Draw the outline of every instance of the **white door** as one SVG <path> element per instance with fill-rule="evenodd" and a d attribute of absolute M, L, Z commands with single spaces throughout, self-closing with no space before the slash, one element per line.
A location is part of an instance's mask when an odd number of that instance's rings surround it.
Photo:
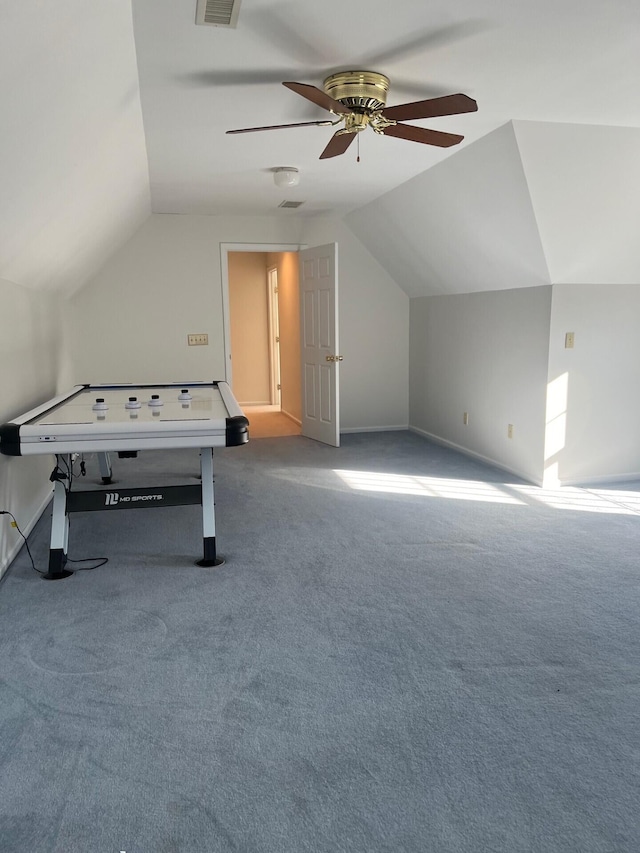
<path fill-rule="evenodd" d="M 340 442 L 339 421 L 339 362 L 341 358 L 338 353 L 337 259 L 337 243 L 299 251 L 301 332 L 302 427 L 302 435 L 338 447 Z"/>

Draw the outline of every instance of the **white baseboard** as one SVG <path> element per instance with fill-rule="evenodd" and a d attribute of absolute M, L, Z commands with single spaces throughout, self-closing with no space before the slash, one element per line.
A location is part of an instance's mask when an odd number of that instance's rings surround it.
<path fill-rule="evenodd" d="M 239 402 L 238 404 L 242 410 L 250 410 L 255 412 L 259 412 L 280 411 L 280 406 L 271 404 L 268 402 Z"/>
<path fill-rule="evenodd" d="M 290 413 L 283 409 L 281 409 L 281 413 L 287 417 L 299 426 L 301 427 L 302 424 L 300 419 L 299 419 Z"/>
<path fill-rule="evenodd" d="M 601 484 L 633 482 L 640 481 L 640 472 L 636 473 L 611 475 L 599 475 L 595 477 L 572 479 L 562 479 L 562 486 L 574 486 L 588 489 L 589 487 Z"/>
<path fill-rule="evenodd" d="M 486 463 L 535 485 L 542 486 L 542 481 L 531 477 L 530 475 L 509 467 L 498 461 L 492 458 L 476 452 L 414 426 L 409 425 L 409 431 L 416 433 L 438 444 L 452 449 L 462 454 Z"/>
<path fill-rule="evenodd" d="M 401 431 L 405 431 L 411 428 L 406 424 L 401 425 L 371 426 L 363 427 L 343 428 L 339 429 L 341 434 L 347 434 L 369 432 Z"/>
<path fill-rule="evenodd" d="M 51 501 L 54 493 L 51 490 L 45 497 L 37 510 L 31 520 L 24 524 L 20 524 L 20 528 L 27 538 Z M 0 579 L 2 577 L 15 559 L 25 543 L 20 535 L 16 530 L 17 540 L 0 564 Z"/>
<path fill-rule="evenodd" d="M 253 413 L 280 413 L 284 415 L 294 422 L 299 426 L 301 426 L 301 421 L 293 415 L 285 410 L 279 405 L 247 403 L 239 404 L 243 412 L 250 414 Z"/>

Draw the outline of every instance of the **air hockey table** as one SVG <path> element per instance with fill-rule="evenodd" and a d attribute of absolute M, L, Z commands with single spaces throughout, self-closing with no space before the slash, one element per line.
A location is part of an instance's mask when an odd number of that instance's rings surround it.
<path fill-rule="evenodd" d="M 196 563 L 202 566 L 217 566 L 223 561 L 216 553 L 213 459 L 213 448 L 244 445 L 249 440 L 248 422 L 226 381 L 143 385 L 119 384 L 79 385 L 0 426 L 0 453 L 11 456 L 55 454 L 56 465 L 51 476 L 53 483 L 53 507 L 48 571 L 42 577 L 52 580 L 65 578 L 74 573 L 66 567 L 69 535 L 69 512 L 127 509 L 202 504 L 203 558 Z M 140 488 L 76 490 L 73 486 L 73 461 L 87 453 L 96 453 L 103 487 L 112 484 L 111 452 L 123 457 L 135 456 L 141 450 L 170 450 L 179 448 L 199 448 L 200 454 L 201 480 L 199 484 Z"/>

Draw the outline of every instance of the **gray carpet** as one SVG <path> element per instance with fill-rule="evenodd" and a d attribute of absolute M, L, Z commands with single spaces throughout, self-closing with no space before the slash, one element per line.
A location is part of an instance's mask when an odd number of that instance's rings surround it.
<path fill-rule="evenodd" d="M 640 597 L 638 488 L 574 493 L 564 504 L 498 471 L 405 432 L 346 436 L 339 451 L 296 437 L 259 440 L 216 453 L 218 545 L 228 562 L 216 570 L 195 567 L 201 548 L 199 507 L 73 515 L 69 553 L 71 557 L 109 556 L 108 565 L 56 582 L 42 582 L 32 570 L 24 548 L 0 587 L 0 843 L 3 853 L 303 853 L 478 853 L 483 852 L 637 853 L 640 848 Z M 198 474 L 197 454 L 183 451 L 115 461 L 120 486 L 187 481 Z M 46 569 L 49 521 L 47 512 L 29 539 L 37 566 Z"/>

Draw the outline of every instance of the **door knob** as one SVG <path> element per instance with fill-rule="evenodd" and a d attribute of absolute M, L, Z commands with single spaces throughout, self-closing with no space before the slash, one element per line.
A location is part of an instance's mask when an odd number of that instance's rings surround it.
<path fill-rule="evenodd" d="M 326 361 L 329 362 L 339 362 L 344 361 L 343 356 L 337 355 L 327 355 L 326 357 Z"/>

